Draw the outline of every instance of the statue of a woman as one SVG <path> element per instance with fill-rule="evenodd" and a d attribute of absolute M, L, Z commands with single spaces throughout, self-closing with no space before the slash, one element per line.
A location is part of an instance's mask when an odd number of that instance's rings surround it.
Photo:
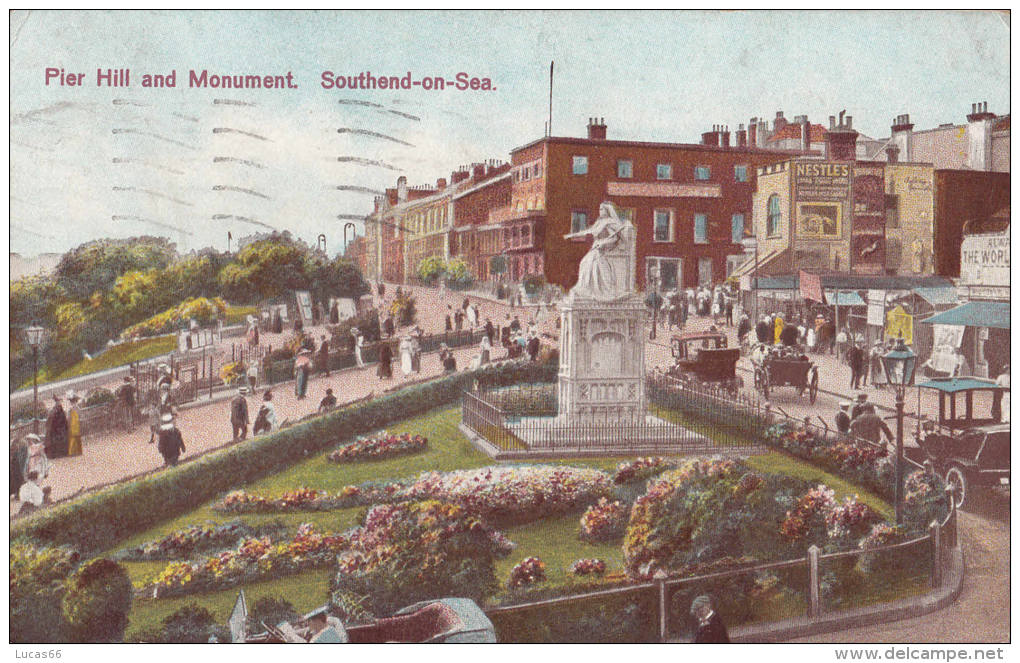
<path fill-rule="evenodd" d="M 570 292 L 572 296 L 589 298 L 601 301 L 612 301 L 628 294 L 627 274 L 618 274 L 607 254 L 617 246 L 621 239 L 622 232 L 629 227 L 629 223 L 620 219 L 612 203 L 604 202 L 600 207 L 600 214 L 594 225 L 564 236 L 569 239 L 591 235 L 594 240 L 592 247 L 580 262 L 578 280 Z"/>

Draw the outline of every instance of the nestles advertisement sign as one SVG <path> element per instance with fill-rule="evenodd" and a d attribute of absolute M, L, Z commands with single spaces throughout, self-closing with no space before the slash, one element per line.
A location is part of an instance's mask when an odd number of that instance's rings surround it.
<path fill-rule="evenodd" d="M 1010 238 L 1008 229 L 1004 234 L 988 234 L 968 236 L 963 239 L 961 250 L 961 285 L 1008 286 L 1010 265 Z"/>

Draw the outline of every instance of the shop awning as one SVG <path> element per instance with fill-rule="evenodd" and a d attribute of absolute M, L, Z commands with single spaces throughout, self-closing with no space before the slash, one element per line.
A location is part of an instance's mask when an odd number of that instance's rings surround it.
<path fill-rule="evenodd" d="M 947 393 L 955 393 L 961 391 L 966 391 L 979 389 L 996 390 L 1009 390 L 1005 387 L 1001 387 L 993 380 L 971 377 L 957 377 L 932 380 L 918 384 L 917 387 L 924 388 L 933 389 Z"/>
<path fill-rule="evenodd" d="M 952 287 L 916 287 L 912 291 L 933 306 L 946 305 L 952 305 L 958 303 L 956 288 Z"/>
<path fill-rule="evenodd" d="M 834 291 L 828 290 L 825 292 L 826 302 L 828 305 L 851 306 L 864 306 L 865 302 L 857 292 L 849 291 Z"/>
<path fill-rule="evenodd" d="M 1010 302 L 1002 302 L 972 301 L 940 313 L 921 321 L 925 323 L 933 324 L 1010 329 Z"/>
<path fill-rule="evenodd" d="M 742 276 L 749 275 L 755 272 L 755 260 L 753 256 L 740 265 L 730 274 L 728 278 L 738 278 Z M 759 272 L 770 263 L 774 261 L 783 254 L 785 253 L 786 249 L 776 249 L 759 256 L 757 263 L 757 271 Z"/>

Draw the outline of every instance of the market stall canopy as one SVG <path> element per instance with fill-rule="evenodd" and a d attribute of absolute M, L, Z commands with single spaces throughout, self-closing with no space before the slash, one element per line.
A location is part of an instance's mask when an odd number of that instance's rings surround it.
<path fill-rule="evenodd" d="M 933 306 L 957 304 L 958 300 L 958 296 L 955 287 L 916 287 L 912 291 Z"/>
<path fill-rule="evenodd" d="M 759 256 L 757 263 L 757 272 L 761 270 L 787 252 L 787 249 L 776 249 Z M 730 274 L 729 278 L 738 278 L 742 276 L 751 274 L 756 271 L 755 266 L 755 260 L 753 256 L 740 265 Z"/>
<path fill-rule="evenodd" d="M 933 324 L 1010 329 L 1010 302 L 996 302 L 972 301 L 940 313 L 921 321 L 925 323 Z"/>
<path fill-rule="evenodd" d="M 826 301 L 829 305 L 850 306 L 864 306 L 865 302 L 858 293 L 852 291 L 848 292 L 827 290 L 825 293 Z"/>
<path fill-rule="evenodd" d="M 920 388 L 926 388 L 948 393 L 954 393 L 962 391 L 975 390 L 979 389 L 984 390 L 1008 391 L 1009 387 L 1002 387 L 994 380 L 972 377 L 955 377 L 930 380 L 916 385 Z"/>

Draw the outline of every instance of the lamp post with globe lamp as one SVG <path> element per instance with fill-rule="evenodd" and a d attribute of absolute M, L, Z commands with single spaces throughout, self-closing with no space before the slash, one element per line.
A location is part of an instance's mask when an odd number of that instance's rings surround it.
<path fill-rule="evenodd" d="M 904 396 L 906 387 L 912 383 L 916 360 L 916 356 L 904 342 L 901 335 L 895 347 L 881 358 L 888 382 L 896 389 L 896 407 L 897 431 L 896 440 L 896 460 L 895 509 L 897 525 L 902 524 L 903 518 L 903 463 Z"/>

